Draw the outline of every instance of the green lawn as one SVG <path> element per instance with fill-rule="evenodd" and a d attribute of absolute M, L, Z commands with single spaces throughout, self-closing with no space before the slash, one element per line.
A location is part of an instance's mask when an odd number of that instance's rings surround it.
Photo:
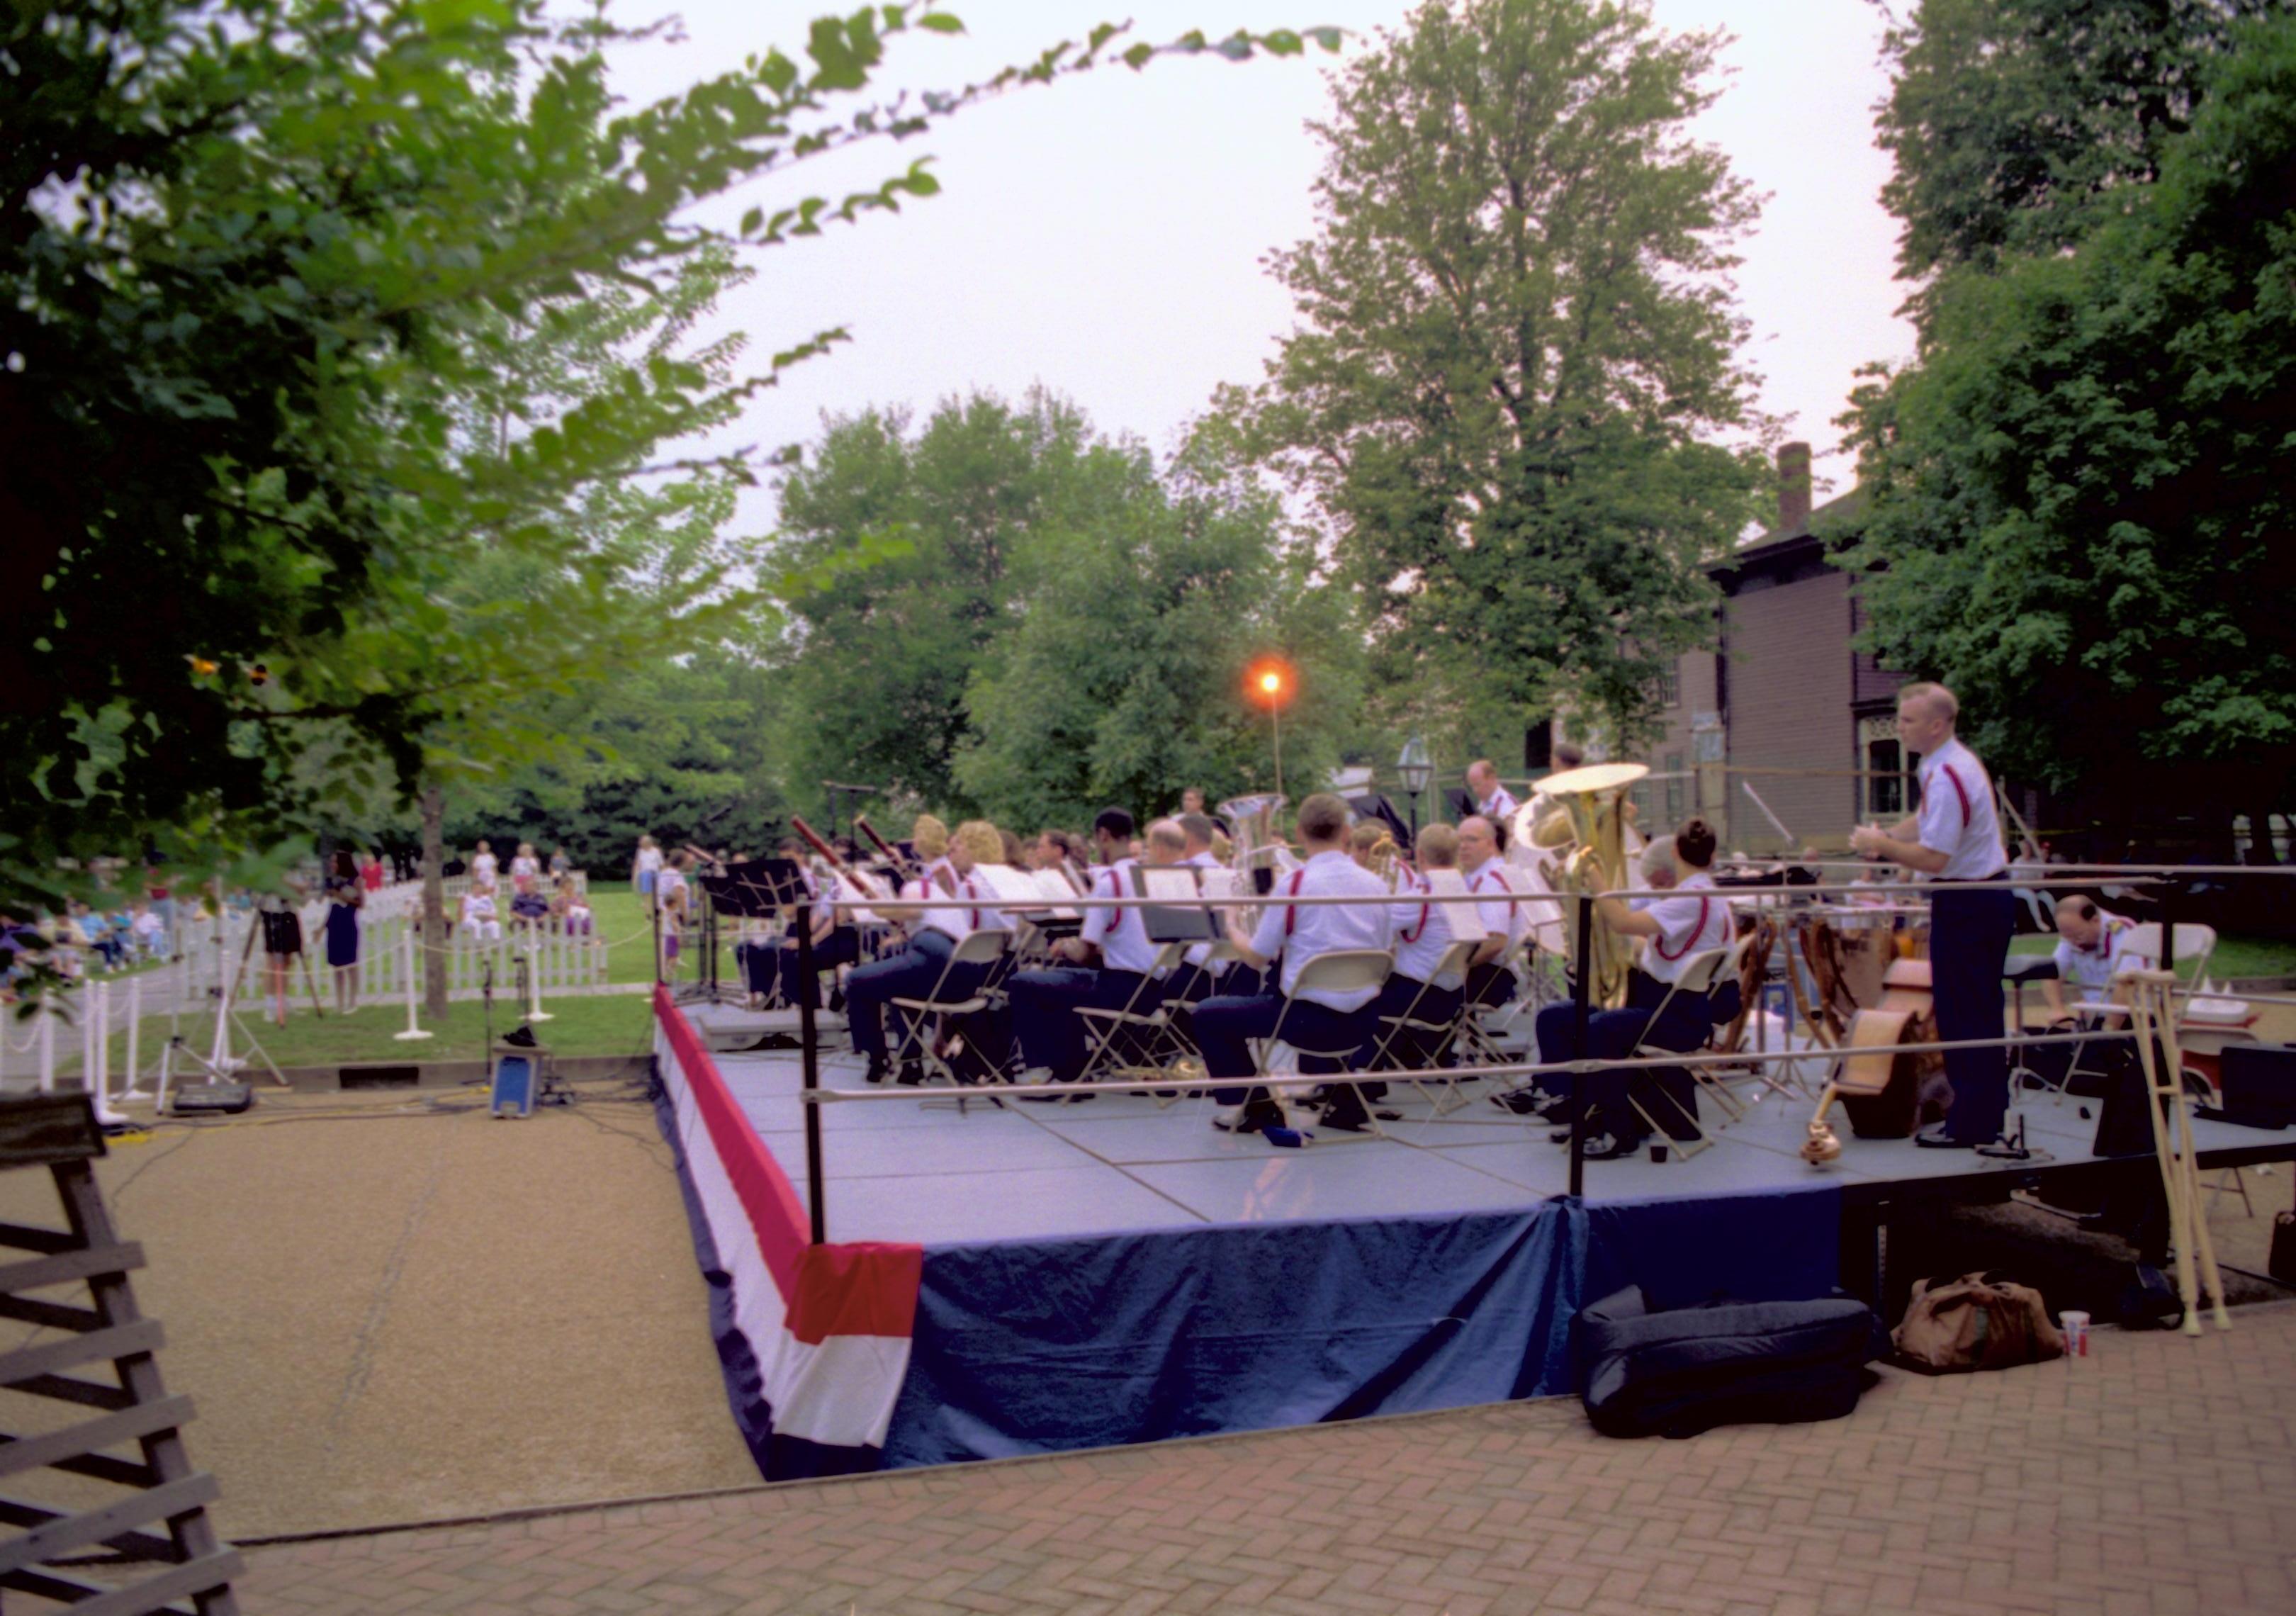
<path fill-rule="evenodd" d="M 2276 939 L 2226 935 L 2219 938 L 2207 963 L 2208 976 L 2218 982 L 2235 978 L 2261 978 L 2296 975 L 2296 943 Z M 2053 937 L 2021 936 L 2013 940 L 2012 952 L 2020 955 L 2048 954 L 2055 946 Z M 2180 958 L 2177 967 L 2180 976 L 2190 979 L 2197 961 Z"/>

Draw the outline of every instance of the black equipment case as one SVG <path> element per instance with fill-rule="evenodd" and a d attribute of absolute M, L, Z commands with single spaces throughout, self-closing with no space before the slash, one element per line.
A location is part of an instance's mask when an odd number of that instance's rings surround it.
<path fill-rule="evenodd" d="M 1853 1410 L 1866 1382 L 1866 1365 L 1890 1351 L 1890 1339 L 1878 1317 L 1863 1300 L 1841 1294 L 1803 1301 L 1714 1302 L 1669 1310 L 1655 1310 L 1639 1287 L 1629 1286 L 1581 1310 L 1573 1324 L 1582 1401 L 1594 1427 L 1610 1436 L 1688 1436 L 1725 1423 L 1810 1422 L 1843 1416 Z"/>

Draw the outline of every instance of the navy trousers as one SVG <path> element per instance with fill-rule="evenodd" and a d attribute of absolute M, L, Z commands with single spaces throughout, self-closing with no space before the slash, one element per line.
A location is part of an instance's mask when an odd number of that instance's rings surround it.
<path fill-rule="evenodd" d="M 2015 922 L 2016 894 L 2007 890 L 1970 891 L 1941 882 L 1932 901 L 1930 952 L 1936 1016 L 1940 1041 L 2004 1038 L 2003 972 Z M 2001 1133 L 2008 1105 L 2008 1063 L 2005 1047 L 1945 1051 L 1944 1062 L 1954 1095 L 1945 1127 L 1950 1137 L 1972 1145 L 1990 1144 Z"/>
<path fill-rule="evenodd" d="M 856 963 L 859 956 L 859 936 L 853 927 L 839 926 L 813 951 L 817 981 L 829 979 L 839 966 Z M 798 948 L 792 939 L 768 952 L 774 956 L 769 965 L 777 973 L 780 995 L 784 1004 L 793 1007 L 800 1004 L 803 987 L 800 979 Z M 757 953 L 751 955 L 751 991 L 762 993 L 767 989 L 759 985 Z"/>
<path fill-rule="evenodd" d="M 1456 1018 L 1463 1000 L 1463 988 L 1432 987 L 1405 976 L 1390 974 L 1371 1008 L 1373 1026 L 1355 1061 L 1358 1069 L 1369 1070 L 1378 1066 L 1424 1068 L 1430 1064 L 1431 1051 L 1441 1035 L 1392 1029 L 1385 1024 L 1385 1018 L 1409 1015 L 1414 1021 L 1444 1024 Z M 1382 1040 L 1390 1040 L 1382 1060 L 1380 1048 Z"/>
<path fill-rule="evenodd" d="M 1285 998 L 1277 992 L 1248 996 L 1219 996 L 1198 1005 L 1193 1014 L 1194 1037 L 1210 1078 L 1232 1081 L 1213 1090 L 1216 1103 L 1226 1106 L 1268 1098 L 1266 1089 L 1239 1087 L 1232 1080 L 1258 1075 L 1249 1042 L 1273 1035 L 1281 1021 L 1287 1037 L 1296 1033 L 1300 1042 L 1324 1049 L 1360 1047 L 1367 1030 L 1375 1026 L 1371 1004 L 1355 1012 L 1341 1012 L 1308 1001 L 1293 1002 L 1287 1016 Z M 1345 1060 L 1301 1054 L 1299 1066 L 1303 1074 L 1344 1070 Z"/>
<path fill-rule="evenodd" d="M 1576 1040 L 1576 1005 L 1568 1002 L 1546 1006 L 1538 1012 L 1534 1027 L 1542 1064 L 1579 1059 L 1626 1059 L 1643 1045 L 1685 1053 L 1699 1048 L 1710 1038 L 1713 1022 L 1735 1015 L 1738 990 L 1735 982 L 1724 983 L 1710 997 L 1677 995 L 1661 1017 L 1656 1013 L 1667 997 L 1667 986 L 1637 971 L 1630 976 L 1628 1007 L 1589 1013 L 1583 1057 Z M 1601 1112 L 1603 1128 L 1622 1142 L 1641 1142 L 1648 1129 L 1629 1100 L 1637 1098 L 1661 1118 L 1668 1114 L 1652 1101 L 1660 1096 L 1695 1117 L 1695 1083 L 1655 1083 L 1653 1070 L 1587 1073 L 1585 1099 Z M 1539 1080 L 1546 1090 L 1566 1096 L 1573 1092 L 1574 1079 L 1567 1074 L 1551 1074 Z"/>
<path fill-rule="evenodd" d="M 1081 1008 L 1121 1009 L 1131 1004 L 1143 1014 L 1155 1008 L 1161 997 L 1152 985 L 1135 1001 L 1144 977 L 1139 972 L 1063 965 L 1018 972 L 1006 982 L 1013 1027 L 1028 1066 L 1049 1068 L 1054 1081 L 1074 1082 L 1080 1077 L 1087 1052 L 1087 1028 L 1077 1011 Z"/>
<path fill-rule="evenodd" d="M 1494 960 L 1472 967 L 1467 979 L 1466 992 L 1478 1005 L 1494 1008 L 1511 1002 L 1516 995 L 1519 986 L 1513 972 Z"/>
<path fill-rule="evenodd" d="M 883 1017 L 893 997 L 923 997 L 938 984 L 955 944 L 946 933 L 930 929 L 920 931 L 902 951 L 853 971 L 846 980 L 847 1014 L 856 1052 L 876 1061 L 886 1058 L 888 1046 Z M 964 990 L 964 984 L 951 984 L 956 990 Z M 978 986 L 979 971 L 972 973 Z"/>

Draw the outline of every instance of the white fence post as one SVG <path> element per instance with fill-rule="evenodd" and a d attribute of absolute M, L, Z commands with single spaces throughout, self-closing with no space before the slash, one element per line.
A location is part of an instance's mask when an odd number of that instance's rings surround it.
<path fill-rule="evenodd" d="M 404 940 L 402 956 L 405 965 L 406 985 L 405 990 L 408 1025 L 405 1030 L 393 1035 L 395 1041 L 413 1041 L 429 1039 L 432 1034 L 420 1027 L 417 1018 L 417 992 L 415 983 L 414 931 L 410 926 L 402 934 Z"/>

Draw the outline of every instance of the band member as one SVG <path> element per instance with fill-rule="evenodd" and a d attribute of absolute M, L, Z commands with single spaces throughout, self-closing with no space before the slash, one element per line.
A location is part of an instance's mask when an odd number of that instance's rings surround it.
<path fill-rule="evenodd" d="M 1670 843 L 1677 876 L 1666 896 L 1638 910 L 1602 891 L 1601 873 L 1590 864 L 1581 877 L 1596 894 L 1596 923 L 1646 942 L 1640 963 L 1629 976 L 1628 1007 L 1592 1012 L 1587 1021 L 1585 1058 L 1610 1060 L 1629 1057 L 1642 1046 L 1689 1053 L 1708 1042 L 1713 1025 L 1737 1013 L 1739 988 L 1734 978 L 1718 984 L 1710 997 L 1669 993 L 1693 956 L 1731 943 L 1733 925 L 1727 904 L 1717 893 L 1710 873 L 1717 837 L 1702 819 L 1685 821 Z M 1589 1073 L 1586 1095 L 1591 1121 L 1583 1153 L 1589 1160 L 1625 1156 L 1639 1148 L 1648 1130 L 1633 1101 L 1663 1118 L 1667 1108 L 1694 1109 L 1694 1087 L 1677 1083 L 1669 1095 L 1648 1070 Z M 1541 1009 L 1535 1023 L 1540 1061 L 1549 1064 L 1578 1059 L 1576 1005 L 1565 1002 Z M 1543 1079 L 1547 1091 L 1565 1097 L 1545 1112 L 1551 1120 L 1562 1120 L 1573 1079 L 1563 1076 Z M 1528 1090 L 1496 1097 L 1504 1107 L 1523 1114 L 1539 1104 Z"/>
<path fill-rule="evenodd" d="M 1209 966 L 1213 944 L 1204 943 L 1193 946 L 1184 954 L 1183 966 L 1174 990 L 1175 996 L 1192 1004 L 1212 996 L 1216 990 L 1234 993 L 1257 992 L 1261 985 L 1257 972 L 1245 973 L 1242 966 L 1232 964 L 1217 972 Z M 1185 854 L 1180 862 L 1200 871 L 1225 868 L 1212 848 L 1218 830 L 1210 816 L 1201 813 L 1182 813 L 1176 821 L 1184 836 Z"/>
<path fill-rule="evenodd" d="M 1465 980 L 1459 972 L 1437 974 L 1437 968 L 1453 943 L 1452 905 L 1409 902 L 1409 894 L 1431 891 L 1426 872 L 1457 868 L 1460 837 L 1453 827 L 1438 824 L 1422 827 L 1414 848 L 1418 874 L 1406 874 L 1405 900 L 1390 909 L 1390 923 L 1396 946 L 1396 965 L 1374 1004 L 1374 1031 L 1358 1054 L 1357 1065 L 1366 1070 L 1381 1064 L 1424 1068 L 1428 1052 L 1415 1037 L 1389 1038 L 1385 1019 L 1408 1014 L 1417 1022 L 1447 1023 L 1458 1013 Z M 1362 1085 L 1365 1098 L 1376 1100 L 1384 1085 Z"/>
<path fill-rule="evenodd" d="M 1390 894 L 1383 882 L 1355 865 L 1347 855 L 1347 809 L 1338 796 L 1318 792 L 1308 797 L 1300 807 L 1295 830 L 1308 856 L 1305 864 L 1283 880 L 1275 890 L 1283 896 L 1356 898 L 1361 903 L 1322 906 L 1266 905 L 1250 937 L 1231 925 L 1230 943 L 1255 967 L 1280 960 L 1280 992 L 1216 997 L 1196 1006 L 1193 1027 L 1210 1076 L 1225 1083 L 1215 1090 L 1215 1127 L 1242 1132 L 1286 1126 L 1283 1111 L 1265 1088 L 1242 1086 L 1256 1072 L 1249 1042 L 1273 1035 L 1280 1023 L 1318 1048 L 1358 1047 L 1371 1029 L 1375 988 L 1352 990 L 1286 1001 L 1308 961 L 1323 954 L 1340 950 L 1383 949 L 1390 944 Z M 1322 1118 L 1328 1127 L 1359 1131 L 1370 1119 L 1362 1100 L 1352 1087 L 1340 1087 Z M 1302 1054 L 1301 1071 L 1336 1070 L 1336 1062 Z"/>
<path fill-rule="evenodd" d="M 1487 758 L 1470 764 L 1464 782 L 1478 815 L 1500 824 L 1510 823 L 1520 806 L 1517 800 L 1501 784 L 1494 764 Z"/>
<path fill-rule="evenodd" d="M 1954 694 L 1941 685 L 1917 682 L 1899 692 L 1897 728 L 1902 746 L 1919 756 L 1920 812 L 1893 826 L 1863 825 L 1851 833 L 1857 851 L 1883 857 L 1927 876 L 1939 886 L 1931 906 L 1931 957 L 1937 1025 L 1941 1041 L 2000 1039 L 2004 1037 L 2003 973 L 2014 924 L 2015 898 L 2011 890 L 1957 890 L 1960 884 L 2003 880 L 2007 864 L 1991 779 L 1979 759 L 1956 737 L 1958 705 Z M 1928 1147 L 1980 1149 L 1992 1146 L 2001 1133 L 2009 1099 L 2006 1046 L 1944 1052 L 1954 1101 L 1945 1120 L 1916 1134 L 1916 1144 Z"/>
<path fill-rule="evenodd" d="M 976 909 L 964 900 L 988 896 L 972 879 L 977 849 L 950 839 L 942 821 L 920 815 L 911 836 L 921 858 L 930 858 L 922 876 L 905 889 L 903 907 L 887 906 L 890 916 L 909 922 L 912 934 L 905 950 L 851 972 L 846 982 L 848 1016 L 855 1050 L 867 1060 L 867 1080 L 882 1083 L 889 1070 L 884 1014 L 893 997 L 923 997 L 939 983 L 956 940 L 983 924 L 1004 923 L 1001 912 Z M 911 1062 L 900 1075 L 904 1083 L 920 1082 L 922 1074 Z M 1002 852 L 990 826 L 991 846 Z"/>
<path fill-rule="evenodd" d="M 2133 955 L 2129 947 L 2136 923 L 2105 910 L 2087 897 L 2072 897 L 2055 905 L 2054 918 L 2060 939 L 2053 956 L 2059 980 L 2074 984 L 2089 1000 L 2103 999 L 2115 995 L 2114 979 L 2123 971 L 2143 967 L 2147 962 Z M 2065 1017 L 2069 1013 L 2059 980 L 2045 979 L 2041 983 L 2052 1020 Z"/>
<path fill-rule="evenodd" d="M 1022 1081 L 1072 1083 L 1080 1078 L 1087 1053 L 1085 1021 L 1075 1013 L 1080 1008 L 1152 1010 L 1158 1002 L 1158 987 L 1146 980 L 1160 951 L 1147 935 L 1141 909 L 1087 906 L 1078 936 L 1059 939 L 1051 948 L 1057 964 L 1018 973 L 1008 983 L 1012 1017 L 1027 1067 Z M 1132 874 L 1136 863 L 1124 851 L 1134 836 L 1133 816 L 1125 809 L 1110 808 L 1095 817 L 1094 837 L 1109 857 L 1094 873 L 1092 897 L 1136 897 Z M 1146 862 L 1152 865 L 1177 865 L 1185 858 L 1185 837 L 1179 825 L 1166 819 L 1149 827 Z"/>
<path fill-rule="evenodd" d="M 1183 817 L 1192 815 L 1201 817 L 1206 815 L 1205 797 L 1201 790 L 1193 786 L 1183 790 L 1177 816 Z"/>
<path fill-rule="evenodd" d="M 1388 833 L 1383 826 L 1376 821 L 1368 818 L 1360 821 L 1352 827 L 1349 835 L 1349 850 L 1350 858 L 1360 867 L 1376 874 L 1374 859 L 1374 850 Z"/>
<path fill-rule="evenodd" d="M 1513 972 L 1501 961 L 1506 948 L 1519 937 L 1526 923 L 1524 906 L 1517 898 L 1512 875 L 1503 858 L 1504 835 L 1498 823 L 1479 815 L 1467 817 L 1457 828 L 1459 864 L 1470 891 L 1488 897 L 1476 906 L 1488 937 L 1474 959 L 1466 991 L 1478 1004 L 1496 1007 L 1512 1000 L 1519 987 Z"/>

